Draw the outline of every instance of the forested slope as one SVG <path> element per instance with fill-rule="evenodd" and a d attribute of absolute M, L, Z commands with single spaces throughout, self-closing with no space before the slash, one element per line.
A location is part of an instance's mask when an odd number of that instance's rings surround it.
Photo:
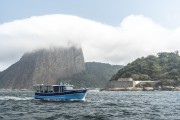
<path fill-rule="evenodd" d="M 179 85 L 180 83 L 180 57 L 178 51 L 174 52 L 167 53 L 169 52 L 164 52 L 158 53 L 155 57 L 154 55 L 150 55 L 146 57 L 139 58 L 134 61 L 118 71 L 111 79 L 112 80 L 116 80 L 119 78 L 124 78 L 131 77 L 135 80 L 160 80 L 161 82 L 161 84 L 168 85 Z"/>

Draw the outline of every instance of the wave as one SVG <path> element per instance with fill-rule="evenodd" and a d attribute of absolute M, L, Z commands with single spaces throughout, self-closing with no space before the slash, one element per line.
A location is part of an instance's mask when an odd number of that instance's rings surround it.
<path fill-rule="evenodd" d="M 8 96 L 2 96 L 1 95 L 0 100 L 18 100 L 16 101 L 21 100 L 32 100 L 34 98 L 32 97 L 22 97 Z"/>

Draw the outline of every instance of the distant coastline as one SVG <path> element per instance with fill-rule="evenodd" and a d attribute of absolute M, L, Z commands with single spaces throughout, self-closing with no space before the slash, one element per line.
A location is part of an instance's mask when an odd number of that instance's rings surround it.
<path fill-rule="evenodd" d="M 104 89 L 101 90 L 110 91 L 158 91 L 156 90 L 161 91 L 180 91 L 180 86 L 168 86 L 162 85 L 160 81 L 149 81 L 151 80 L 144 81 L 146 80 L 142 81 L 136 81 L 131 78 L 120 78 L 117 80 L 112 80 L 108 82 L 107 83 Z"/>
<path fill-rule="evenodd" d="M 103 91 L 180 91 L 180 87 L 167 86 L 163 87 L 165 88 L 155 89 L 151 87 L 147 87 L 144 89 L 139 87 L 131 88 L 105 88 L 100 90 Z"/>

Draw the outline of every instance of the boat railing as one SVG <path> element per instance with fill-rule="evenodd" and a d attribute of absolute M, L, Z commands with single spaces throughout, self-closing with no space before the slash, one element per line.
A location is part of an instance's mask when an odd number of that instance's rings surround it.
<path fill-rule="evenodd" d="M 66 90 L 73 90 L 73 85 L 66 84 L 56 85 L 50 85 L 38 84 L 33 86 L 34 90 L 38 93 L 62 93 Z"/>

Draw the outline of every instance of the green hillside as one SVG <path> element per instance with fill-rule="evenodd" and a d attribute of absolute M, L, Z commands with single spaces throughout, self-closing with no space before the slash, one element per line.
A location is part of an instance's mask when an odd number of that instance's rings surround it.
<path fill-rule="evenodd" d="M 174 52 L 169 52 L 171 53 L 166 52 L 158 53 L 155 57 L 154 55 L 150 55 L 147 57 L 145 57 L 139 58 L 134 61 L 118 71 L 111 79 L 112 80 L 116 80 L 119 78 L 124 78 L 131 77 L 135 80 L 160 80 L 162 85 L 172 85 L 177 86 L 175 85 L 180 85 L 180 57 L 178 51 Z"/>
<path fill-rule="evenodd" d="M 75 75 L 71 78 L 68 80 L 70 80 L 69 83 L 74 85 L 76 86 L 87 87 L 100 88 L 104 87 L 106 83 L 112 76 L 114 74 L 120 69 L 124 66 L 116 65 L 112 65 L 104 63 L 92 62 L 87 62 L 86 64 L 85 62 L 86 69 L 87 70 L 79 74 Z"/>

